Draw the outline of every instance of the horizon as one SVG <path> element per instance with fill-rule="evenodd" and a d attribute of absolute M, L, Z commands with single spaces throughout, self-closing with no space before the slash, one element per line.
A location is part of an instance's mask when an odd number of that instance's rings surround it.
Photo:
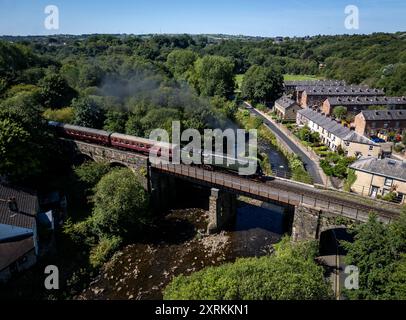
<path fill-rule="evenodd" d="M 156 0 L 152 3 L 145 0 L 134 1 L 126 0 L 118 0 L 113 3 L 109 1 L 89 1 L 82 3 L 78 0 L 67 1 L 57 0 L 50 2 L 49 0 L 25 1 L 0 0 L 0 36 L 7 36 L 86 35 L 90 34 L 167 35 L 175 34 L 208 35 L 222 35 L 271 38 L 279 36 L 286 37 L 299 37 L 323 35 L 331 35 L 387 33 L 403 32 L 397 30 L 406 30 L 406 22 L 404 18 L 406 11 L 406 3 L 401 0 L 355 0 L 350 2 L 346 0 L 335 0 L 327 2 L 320 0 L 311 0 L 306 3 L 295 0 L 287 0 L 283 2 L 259 0 L 252 1 L 236 0 L 196 2 L 191 3 L 185 0 L 177 0 L 170 3 L 162 0 Z M 45 8 L 50 5 L 57 6 L 59 13 L 59 23 L 58 30 L 48 30 L 43 26 L 47 15 Z M 359 11 L 359 27 L 354 29 L 345 28 L 346 13 L 345 8 L 349 5 L 356 6 Z"/>

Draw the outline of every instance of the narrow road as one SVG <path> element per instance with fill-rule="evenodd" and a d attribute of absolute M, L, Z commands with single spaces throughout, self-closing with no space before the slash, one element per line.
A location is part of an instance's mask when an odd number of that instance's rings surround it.
<path fill-rule="evenodd" d="M 260 114 L 256 109 L 250 108 L 250 112 L 255 115 L 260 117 L 263 119 L 264 123 L 269 129 L 277 134 L 291 149 L 291 150 L 301 158 L 304 164 L 305 168 L 309 173 L 313 179 L 314 183 L 323 185 L 323 180 L 321 177 L 317 168 L 317 164 L 304 153 L 295 143 L 270 121 Z"/>

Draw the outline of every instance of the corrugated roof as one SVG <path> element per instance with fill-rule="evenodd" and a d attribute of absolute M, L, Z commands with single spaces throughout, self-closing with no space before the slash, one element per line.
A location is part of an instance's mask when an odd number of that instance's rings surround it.
<path fill-rule="evenodd" d="M 406 182 L 406 161 L 400 161 L 388 158 L 381 159 L 373 158 L 363 158 L 353 163 L 350 168 L 374 174 L 380 175 L 386 177 L 404 181 Z"/>
<path fill-rule="evenodd" d="M 328 98 L 328 100 L 331 106 L 346 105 L 366 105 L 370 106 L 379 105 L 406 105 L 406 97 L 383 97 L 377 96 L 363 97 L 359 96 L 353 97 L 355 96 L 349 96 L 337 97 L 333 96 Z"/>
<path fill-rule="evenodd" d="M 361 143 L 371 145 L 377 145 L 377 144 L 363 136 L 338 123 L 334 120 L 328 117 L 327 117 L 320 113 L 309 108 L 306 109 L 300 110 L 299 109 L 298 113 L 308 119 L 315 123 L 330 133 L 336 136 L 345 141 Z"/>
<path fill-rule="evenodd" d="M 5 185 L 0 185 L 0 199 L 7 200 L 11 198 L 15 198 L 17 202 L 18 208 L 21 213 L 17 213 L 10 211 L 7 201 L 0 201 L 0 223 L 5 224 L 11 225 L 24 228 L 33 228 L 35 221 L 35 217 L 39 208 L 38 207 L 38 199 L 36 195 L 25 191 L 19 190 L 4 186 Z"/>
<path fill-rule="evenodd" d="M 365 110 L 361 112 L 366 120 L 378 121 L 381 120 L 388 120 L 388 121 L 392 120 L 396 121 L 401 120 L 406 120 L 406 110 Z"/>
<path fill-rule="evenodd" d="M 284 109 L 286 109 L 294 105 L 296 105 L 296 103 L 295 101 L 291 99 L 286 96 L 283 96 L 277 100 L 276 101 L 277 104 Z"/>
<path fill-rule="evenodd" d="M 0 243 L 0 271 L 4 269 L 23 256 L 30 251 L 34 249 L 34 243 L 33 236 L 29 235 L 28 237 L 21 238 L 17 240 L 13 240 L 5 242 Z"/>
<path fill-rule="evenodd" d="M 341 80 L 292 80 L 290 81 L 285 81 L 285 86 L 342 86 L 346 84 L 345 81 Z"/>

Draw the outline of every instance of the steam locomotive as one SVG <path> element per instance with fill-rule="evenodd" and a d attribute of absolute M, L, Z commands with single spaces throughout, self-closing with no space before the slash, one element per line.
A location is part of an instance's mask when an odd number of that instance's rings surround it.
<path fill-rule="evenodd" d="M 158 141 L 118 133 L 113 133 L 101 130 L 66 124 L 58 122 L 50 121 L 48 123 L 58 136 L 73 140 L 77 140 L 119 149 L 127 151 L 133 151 L 149 156 L 152 149 Z M 261 167 L 257 158 L 253 158 L 243 157 L 233 158 L 226 155 L 213 152 L 206 150 L 198 150 L 198 155 L 202 163 L 205 168 L 213 171 L 217 170 L 230 172 L 234 174 L 238 174 L 241 168 L 247 168 L 248 165 L 255 165 L 256 169 L 255 174 L 246 177 L 262 180 L 264 176 Z M 172 160 L 172 152 L 176 146 L 169 143 L 159 142 L 160 152 L 159 150 L 158 155 L 164 154 L 169 156 L 169 161 Z M 191 152 L 195 152 L 182 147 L 180 151 L 182 156 L 192 156 Z"/>

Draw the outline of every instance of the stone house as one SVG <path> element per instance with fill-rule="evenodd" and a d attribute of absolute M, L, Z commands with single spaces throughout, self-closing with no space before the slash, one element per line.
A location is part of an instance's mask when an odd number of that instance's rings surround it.
<path fill-rule="evenodd" d="M 297 111 L 301 110 L 301 108 L 295 101 L 291 99 L 286 96 L 282 96 L 280 99 L 276 100 L 275 104 L 274 105 L 274 111 L 281 119 L 286 120 L 296 120 Z"/>
<path fill-rule="evenodd" d="M 396 193 L 396 202 L 404 204 L 406 203 L 406 162 L 388 158 L 380 159 L 370 157 L 368 158 L 364 158 L 357 161 L 349 167 L 356 172 L 357 179 L 352 187 L 352 191 L 369 197 L 376 198 L 380 196 L 384 196 L 391 192 Z"/>
<path fill-rule="evenodd" d="M 375 143 L 369 139 L 342 125 L 333 119 L 324 115 L 317 111 L 307 108 L 309 109 L 303 109 L 297 112 L 297 118 L 296 122 L 298 126 L 308 126 L 311 131 L 319 133 L 320 139 L 322 143 L 329 147 L 330 150 L 335 151 L 339 150 L 340 146 L 345 153 L 348 157 L 359 157 L 366 156 L 379 157 L 381 153 L 381 149 L 380 145 Z"/>

